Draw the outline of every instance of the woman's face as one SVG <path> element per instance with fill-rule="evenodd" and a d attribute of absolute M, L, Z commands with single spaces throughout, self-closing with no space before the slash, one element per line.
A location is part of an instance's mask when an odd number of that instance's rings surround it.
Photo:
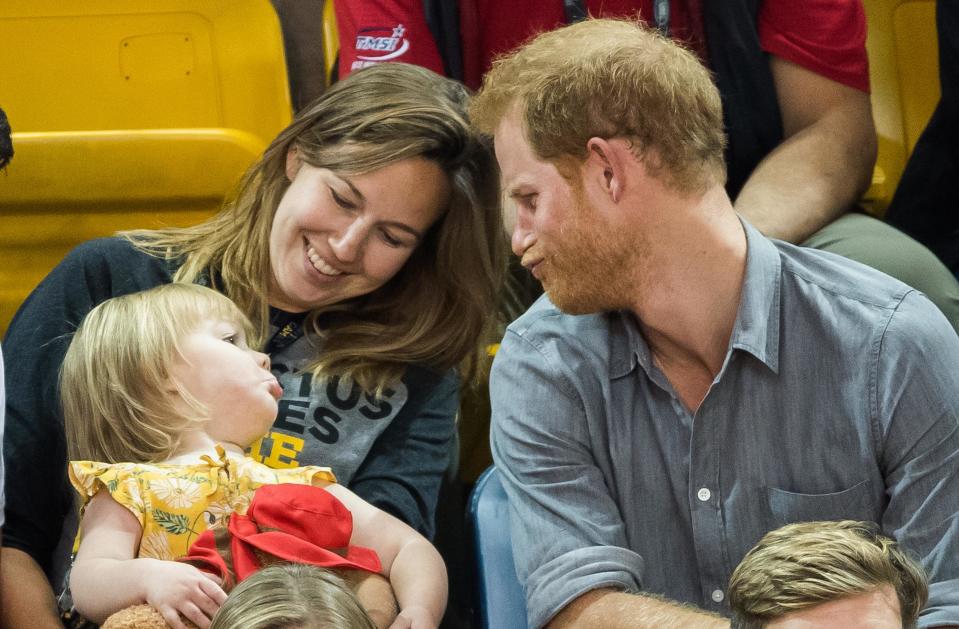
<path fill-rule="evenodd" d="M 299 159 L 294 149 L 287 156 L 287 175 L 291 183 L 281 200 L 273 220 L 269 243 L 272 275 L 269 297 L 272 306 L 292 313 L 311 310 L 369 293 L 383 285 L 397 273 L 423 239 L 446 205 L 450 194 L 448 178 L 436 163 L 422 158 L 407 158 L 368 173 L 352 176 L 340 176 L 329 170 L 308 165 Z"/>

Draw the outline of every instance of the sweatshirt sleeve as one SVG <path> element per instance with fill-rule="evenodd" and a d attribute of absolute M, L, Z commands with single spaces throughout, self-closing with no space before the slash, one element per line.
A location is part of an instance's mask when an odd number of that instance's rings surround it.
<path fill-rule="evenodd" d="M 136 250 L 127 242 L 117 237 L 83 243 L 64 258 L 25 300 L 12 321 L 3 342 L 6 392 L 6 426 L 4 440 L 6 515 L 2 545 L 27 552 L 49 575 L 54 562 L 53 555 L 60 537 L 63 523 L 72 503 L 72 491 L 67 479 L 65 437 L 58 390 L 59 370 L 72 334 L 88 311 L 109 297 L 133 292 L 171 281 L 166 263 Z"/>

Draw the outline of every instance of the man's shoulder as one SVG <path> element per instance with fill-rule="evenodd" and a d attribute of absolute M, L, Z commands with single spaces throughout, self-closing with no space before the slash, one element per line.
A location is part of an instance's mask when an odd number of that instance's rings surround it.
<path fill-rule="evenodd" d="M 588 347 L 595 346 L 597 341 L 603 341 L 609 338 L 614 332 L 612 323 L 617 315 L 609 313 L 598 313 L 582 315 L 573 315 L 560 311 L 549 299 L 545 293 L 521 316 L 508 326 L 507 332 L 522 338 L 533 344 L 550 339 L 562 339 L 570 345 L 584 345 Z"/>
<path fill-rule="evenodd" d="M 774 240 L 782 262 L 782 267 L 785 307 L 790 307 L 790 301 L 813 300 L 821 306 L 830 303 L 845 303 L 852 307 L 847 310 L 852 318 L 887 319 L 910 293 L 919 293 L 915 289 L 896 279 L 866 265 L 833 253 L 794 245 Z M 929 301 L 929 306 L 935 313 L 935 306 Z"/>
<path fill-rule="evenodd" d="M 570 384 L 596 378 L 604 379 L 616 370 L 616 364 L 627 359 L 632 343 L 623 314 L 618 312 L 605 312 L 582 315 L 573 315 L 560 311 L 544 294 L 528 311 L 509 326 L 493 367 L 498 372 L 524 368 L 519 364 L 539 363 L 555 377 L 568 380 Z"/>

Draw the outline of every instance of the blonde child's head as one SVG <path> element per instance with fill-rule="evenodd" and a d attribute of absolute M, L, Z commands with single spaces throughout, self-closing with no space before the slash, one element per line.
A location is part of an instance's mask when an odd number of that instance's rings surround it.
<path fill-rule="evenodd" d="M 302 564 L 284 563 L 267 567 L 241 582 L 232 592 L 213 620 L 210 629 L 320 629 L 347 627 L 354 629 L 374 629 L 375 626 L 345 581 L 327 569 Z"/>
<path fill-rule="evenodd" d="M 60 391 L 70 458 L 114 462 L 157 462 L 170 458 L 177 450 L 184 433 L 207 419 L 206 408 L 188 393 L 182 383 L 171 377 L 171 369 L 181 355 L 180 341 L 206 319 L 215 318 L 232 322 L 249 336 L 251 329 L 248 319 L 228 298 L 211 289 L 192 284 L 175 283 L 107 300 L 90 311 L 77 330 L 67 351 L 60 373 Z"/>

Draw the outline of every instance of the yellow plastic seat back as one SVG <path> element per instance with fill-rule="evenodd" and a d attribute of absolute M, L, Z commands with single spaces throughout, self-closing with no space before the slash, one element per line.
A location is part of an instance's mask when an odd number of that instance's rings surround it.
<path fill-rule="evenodd" d="M 339 45 L 338 29 L 336 20 L 334 0 L 326 0 L 324 4 L 322 18 L 323 46 L 325 80 L 328 87 L 332 82 L 332 78 L 335 72 L 335 65 L 338 61 Z"/>
<path fill-rule="evenodd" d="M 869 57 L 873 112 L 879 140 L 879 152 L 872 185 L 865 198 L 866 205 L 877 215 L 883 214 L 888 206 L 909 157 L 939 100 L 938 47 L 935 19 L 935 0 L 864 0 L 868 26 L 867 48 Z"/>
<path fill-rule="evenodd" d="M 292 117 L 281 28 L 269 0 L 88 0 L 76 4 L 59 0 L 4 0 L 0 5 L 0 38 L 5 52 L 0 57 L 0 105 L 8 114 L 14 133 L 15 157 L 0 178 L 0 331 L 4 331 L 18 304 L 45 274 L 77 243 L 122 229 L 196 223 L 215 211 L 246 169 Z"/>

